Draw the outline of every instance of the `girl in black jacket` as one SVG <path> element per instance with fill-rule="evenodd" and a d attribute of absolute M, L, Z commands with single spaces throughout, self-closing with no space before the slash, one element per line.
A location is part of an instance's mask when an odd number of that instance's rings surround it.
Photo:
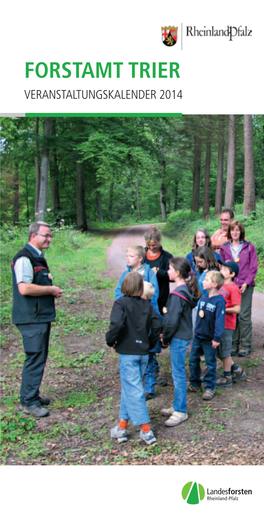
<path fill-rule="evenodd" d="M 125 296 L 114 302 L 110 318 L 111 322 L 109 330 L 106 335 L 106 341 L 109 346 L 114 347 L 119 354 L 119 361 L 121 385 L 120 423 L 111 430 L 111 437 L 121 442 L 127 441 L 127 424 L 130 419 L 132 424 L 141 426 L 140 437 L 148 445 L 155 443 L 156 439 L 150 427 L 150 420 L 144 395 L 143 378 L 148 362 L 149 350 L 155 346 L 161 331 L 161 325 L 159 317 L 155 312 L 151 304 L 147 300 L 140 298 L 143 294 L 143 278 L 138 272 L 129 272 L 125 277 L 122 284 L 122 292 Z"/>

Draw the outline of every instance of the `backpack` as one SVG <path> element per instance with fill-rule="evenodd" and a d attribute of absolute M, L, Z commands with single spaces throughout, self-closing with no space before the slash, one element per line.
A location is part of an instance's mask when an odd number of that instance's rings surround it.
<path fill-rule="evenodd" d="M 176 295 L 182 298 L 188 302 L 190 302 L 185 296 L 175 291 L 171 292 L 171 293 Z"/>

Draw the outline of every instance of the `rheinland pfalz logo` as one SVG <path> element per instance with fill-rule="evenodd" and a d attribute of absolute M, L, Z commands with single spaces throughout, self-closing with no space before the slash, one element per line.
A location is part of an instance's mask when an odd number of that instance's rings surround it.
<path fill-rule="evenodd" d="M 164 26 L 166 27 L 161 27 L 162 36 L 162 40 L 163 44 L 170 47 L 175 45 L 177 41 L 178 31 L 178 27 L 172 26 Z"/>
<path fill-rule="evenodd" d="M 182 489 L 182 497 L 188 504 L 192 504 L 193 505 L 197 504 L 204 499 L 205 495 L 205 491 L 202 485 L 192 481 L 185 484 L 185 485 Z"/>
<path fill-rule="evenodd" d="M 186 36 L 189 37 L 228 37 L 230 42 L 236 37 L 253 37 L 253 31 L 246 26 L 239 25 L 241 26 L 228 26 L 225 28 L 216 28 L 215 26 L 199 28 L 196 26 L 186 26 Z"/>

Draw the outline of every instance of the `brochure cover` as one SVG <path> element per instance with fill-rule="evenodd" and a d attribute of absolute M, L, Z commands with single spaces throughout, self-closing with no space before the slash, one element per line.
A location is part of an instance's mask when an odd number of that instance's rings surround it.
<path fill-rule="evenodd" d="M 2 513 L 6 526 L 94 526 L 175 526 L 180 522 L 199 527 L 210 521 L 216 527 L 235 522 L 246 528 L 261 512 L 261 488 L 264 455 L 263 386 L 263 183 L 263 134 L 264 126 L 262 9 L 256 0 L 247 5 L 224 0 L 220 5 L 204 0 L 200 2 L 120 1 L 94 3 L 77 0 L 73 3 L 47 0 L 43 5 L 27 0 L 2 6 L 1 29 L 2 41 L 0 99 L 1 136 L 3 327 L 2 386 Z M 211 352 L 199 345 L 195 361 L 189 332 L 177 337 L 177 325 L 168 307 L 179 306 L 191 315 L 190 301 L 172 294 L 166 309 L 169 292 L 178 287 L 186 291 L 191 265 L 169 260 L 173 257 L 188 257 L 198 275 L 219 267 L 219 261 L 233 260 L 226 282 L 238 285 L 232 313 L 248 330 L 233 343 L 235 355 L 217 359 L 217 382 L 211 358 L 219 341 L 206 333 Z M 113 301 L 118 299 L 116 285 L 127 264 L 132 271 L 139 270 L 145 281 L 153 283 L 154 295 L 150 302 L 164 318 L 163 330 L 152 327 L 152 333 L 164 333 L 170 317 L 176 326 L 159 354 L 148 356 L 135 353 L 143 345 L 139 336 L 131 354 L 118 350 L 120 334 L 105 342 Z M 41 304 L 37 301 L 33 324 L 23 318 L 29 305 L 14 302 L 13 321 L 18 327 L 11 324 L 12 298 L 10 263 L 13 258 L 14 281 L 18 280 L 15 255 L 27 241 L 27 226 L 37 221 L 46 222 L 28 238 L 41 251 L 50 248 L 46 255 L 50 269 L 34 263 L 34 274 L 42 272 L 38 288 L 52 288 L 41 294 L 20 270 L 22 288 L 14 286 L 14 295 L 24 299 L 56 298 L 57 322 L 48 316 L 48 326 L 52 322 L 48 361 L 42 358 L 42 368 L 26 347 L 34 325 L 43 324 Z M 204 321 L 219 308 L 211 300 L 208 306 L 198 304 L 197 318 Z M 204 291 L 217 296 L 221 285 L 212 273 Z M 236 262 L 242 269 L 242 247 L 248 258 L 241 282 L 232 266 Z M 119 310 L 123 295 L 132 302 L 121 276 Z M 46 366 L 42 389 L 50 401 L 39 399 L 38 390 Z M 35 397 L 28 393 L 32 378 L 37 373 Z M 147 246 L 146 265 L 138 248 Z M 221 328 L 220 315 L 214 316 L 216 328 Z M 192 391 L 186 393 L 185 371 Z M 139 322 L 142 303 L 137 292 Z M 250 315 L 253 290 L 252 335 Z M 133 353 L 141 366 L 132 363 Z M 229 386 L 224 375 L 230 371 Z"/>

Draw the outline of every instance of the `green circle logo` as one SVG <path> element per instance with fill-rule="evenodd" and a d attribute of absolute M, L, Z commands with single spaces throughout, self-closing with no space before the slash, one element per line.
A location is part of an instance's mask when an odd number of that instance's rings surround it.
<path fill-rule="evenodd" d="M 182 489 L 182 497 L 186 502 L 186 498 L 188 504 L 193 504 L 191 505 L 197 504 L 204 499 L 205 495 L 205 491 L 202 485 L 195 482 L 188 482 Z"/>

